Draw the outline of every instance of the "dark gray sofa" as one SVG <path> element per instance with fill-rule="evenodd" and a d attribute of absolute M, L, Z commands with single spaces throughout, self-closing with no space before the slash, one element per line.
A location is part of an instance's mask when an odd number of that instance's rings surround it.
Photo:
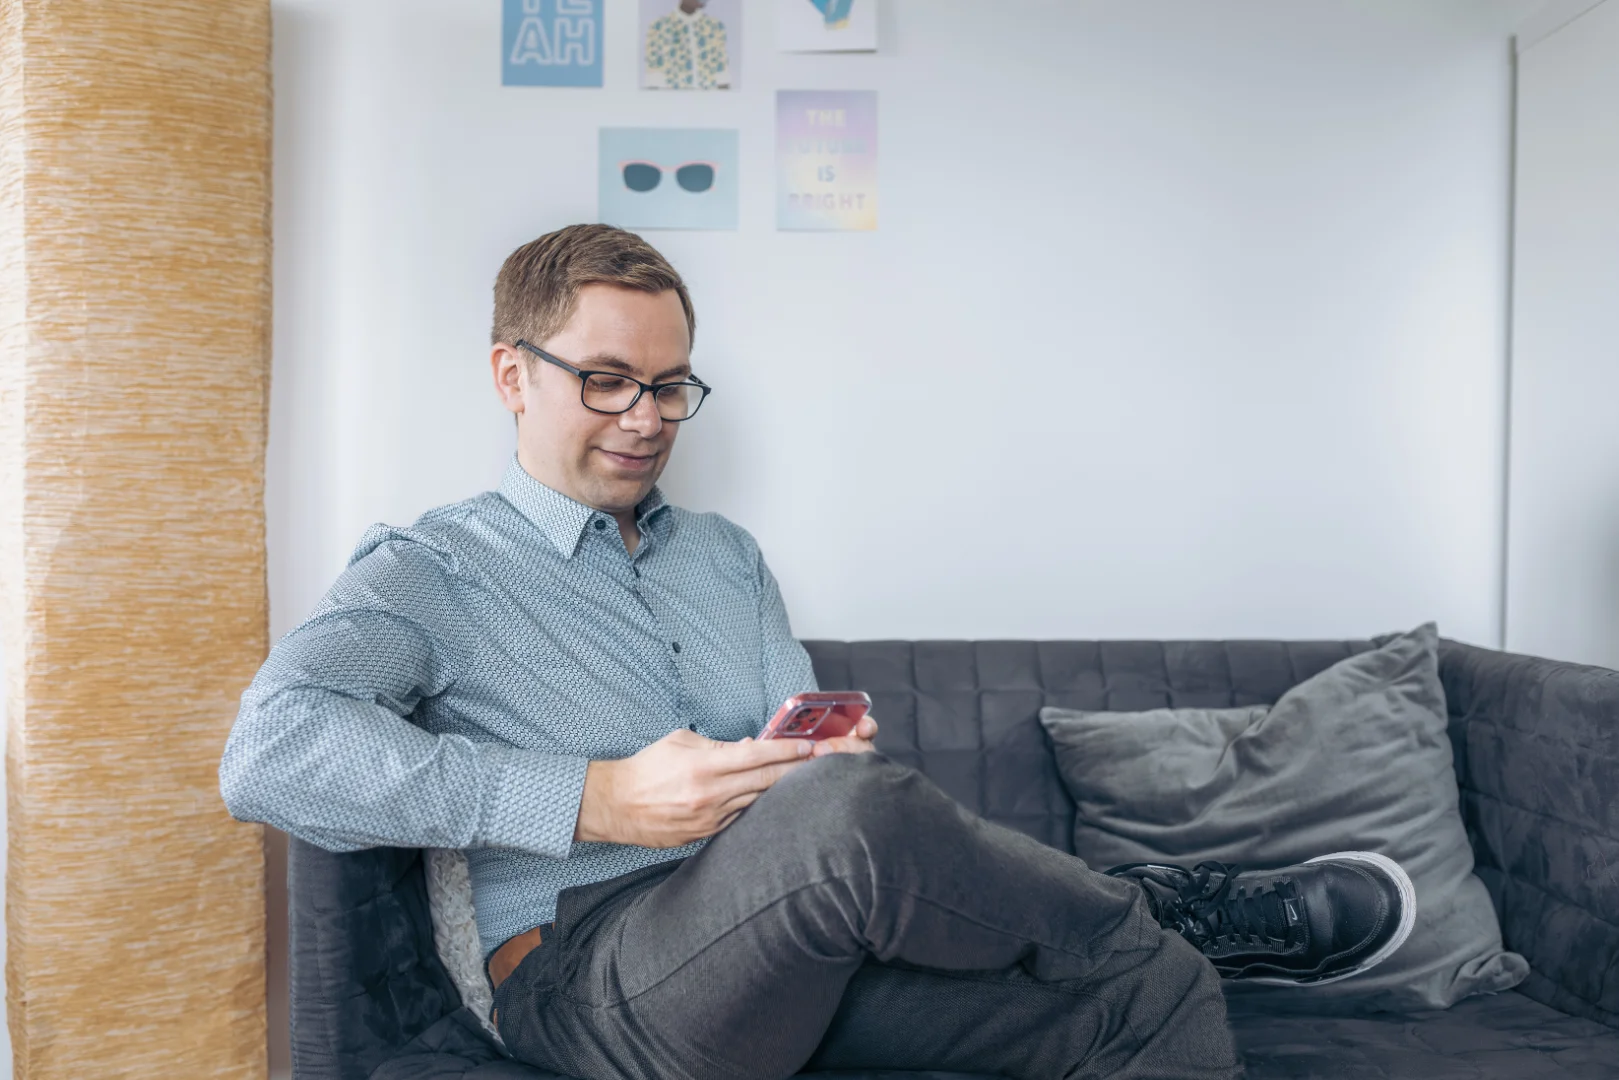
<path fill-rule="evenodd" d="M 1619 673 L 1444 643 L 1441 663 L 1466 822 L 1481 876 L 1494 899 L 1508 947 L 1528 957 L 1534 971 L 1518 991 L 1466 1001 L 1443 1013 L 1324 1018 L 1234 999 L 1231 1017 L 1252 1078 L 1442 1079 L 1619 1077 Z M 1042 705 L 1111 710 L 1272 703 L 1286 690 L 1367 643 L 1201 642 L 807 642 L 822 688 L 862 688 L 872 694 L 884 752 L 921 770 L 981 815 L 1069 850 L 1072 811 L 1036 713 Z M 293 840 L 290 855 L 293 1053 L 297 1080 L 549 1080 L 550 1075 L 503 1058 L 464 1009 L 434 950 L 420 852 L 393 848 L 335 855 Z M 947 1080 L 942 1074 L 844 1074 L 848 1079 Z"/>

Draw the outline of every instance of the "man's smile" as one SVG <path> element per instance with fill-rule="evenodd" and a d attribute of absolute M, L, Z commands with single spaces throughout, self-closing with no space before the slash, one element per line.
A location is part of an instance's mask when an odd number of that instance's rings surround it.
<path fill-rule="evenodd" d="M 615 452 L 602 448 L 597 448 L 607 458 L 609 462 L 627 471 L 648 471 L 656 462 L 658 457 L 656 453 L 641 455 Z"/>

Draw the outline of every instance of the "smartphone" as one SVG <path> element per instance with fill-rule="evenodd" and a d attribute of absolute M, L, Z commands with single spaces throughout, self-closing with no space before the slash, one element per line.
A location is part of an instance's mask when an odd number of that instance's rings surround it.
<path fill-rule="evenodd" d="M 837 691 L 833 692 L 808 692 L 795 695 L 785 701 L 759 736 L 759 740 L 781 738 L 799 738 L 817 741 L 851 734 L 861 718 L 865 716 L 871 707 L 871 698 L 863 692 Z"/>

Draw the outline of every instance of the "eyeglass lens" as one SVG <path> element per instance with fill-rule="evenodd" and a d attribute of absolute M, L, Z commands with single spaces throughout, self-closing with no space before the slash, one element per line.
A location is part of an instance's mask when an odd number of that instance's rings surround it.
<path fill-rule="evenodd" d="M 605 413 L 620 413 L 630 408 L 639 388 L 633 381 L 615 376 L 592 374 L 584 381 L 583 402 L 588 407 Z M 685 384 L 671 384 L 659 388 L 654 396 L 659 414 L 664 420 L 683 420 L 690 416 L 700 401 L 700 395 L 694 392 L 694 388 Z"/>
<path fill-rule="evenodd" d="M 656 166 L 644 163 L 632 163 L 624 166 L 622 171 L 623 181 L 630 190 L 637 192 L 647 192 L 656 188 L 661 180 L 661 169 Z"/>
<path fill-rule="evenodd" d="M 682 165 L 676 172 L 676 180 L 682 188 L 690 192 L 703 192 L 713 186 L 715 171 L 711 165 L 699 163 Z"/>

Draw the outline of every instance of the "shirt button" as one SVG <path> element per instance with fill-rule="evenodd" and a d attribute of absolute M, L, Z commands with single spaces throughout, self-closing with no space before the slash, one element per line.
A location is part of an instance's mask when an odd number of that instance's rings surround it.
<path fill-rule="evenodd" d="M 606 523 L 604 519 L 598 518 L 594 522 L 594 528 L 599 531 L 606 529 Z"/>
<path fill-rule="evenodd" d="M 681 644 L 677 641 L 672 643 L 672 648 L 675 653 L 679 653 L 681 650 Z"/>
<path fill-rule="evenodd" d="M 696 723 L 688 724 L 688 730 L 695 733 L 698 729 Z"/>

